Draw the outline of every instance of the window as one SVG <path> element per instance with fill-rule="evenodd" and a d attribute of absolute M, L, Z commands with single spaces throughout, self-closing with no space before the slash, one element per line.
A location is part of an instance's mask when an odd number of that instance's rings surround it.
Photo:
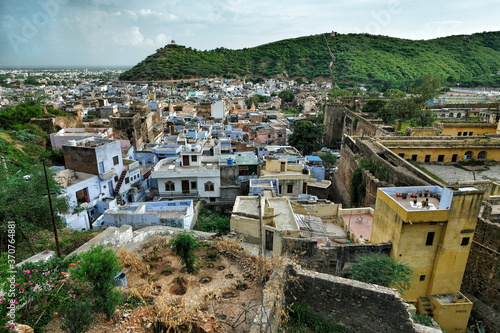
<path fill-rule="evenodd" d="M 464 160 L 471 159 L 473 159 L 473 152 L 471 151 L 467 151 L 464 155 Z"/>
<path fill-rule="evenodd" d="M 282 133 L 278 133 L 278 137 L 281 138 L 282 138 L 283 134 L 282 136 Z"/>
<path fill-rule="evenodd" d="M 293 193 L 293 186 L 294 185 L 291 184 L 287 185 L 287 193 Z"/>
<path fill-rule="evenodd" d="M 271 134 L 268 134 L 268 138 L 271 138 Z"/>
<path fill-rule="evenodd" d="M 115 183 L 117 183 L 119 179 L 117 175 L 115 175 L 114 179 Z"/>
<path fill-rule="evenodd" d="M 476 158 L 481 159 L 486 159 L 487 156 L 487 152 L 485 151 L 481 151 L 478 153 L 478 157 Z"/>
<path fill-rule="evenodd" d="M 435 237 L 435 232 L 429 232 L 427 233 L 426 246 L 431 246 L 433 245 L 434 235 Z"/>
<path fill-rule="evenodd" d="M 466 246 L 468 245 L 470 241 L 470 237 L 463 237 L 461 242 L 461 246 Z"/>
<path fill-rule="evenodd" d="M 196 155 L 192 155 L 191 157 L 191 161 L 194 162 L 198 161 L 197 160 L 197 156 Z"/>
<path fill-rule="evenodd" d="M 444 162 L 444 155 L 438 155 L 438 162 Z"/>
<path fill-rule="evenodd" d="M 214 191 L 214 184 L 212 182 L 208 182 L 204 184 L 205 190 L 206 191 Z"/>
<path fill-rule="evenodd" d="M 119 164 L 119 157 L 118 156 L 114 156 L 113 159 L 113 164 L 115 165 Z"/>
<path fill-rule="evenodd" d="M 279 185 L 279 189 L 278 194 L 280 194 L 281 196 L 282 192 L 282 185 Z"/>
<path fill-rule="evenodd" d="M 169 181 L 165 183 L 165 191 L 175 191 L 175 183 L 171 182 L 173 181 Z"/>
<path fill-rule="evenodd" d="M 469 136 L 473 136 L 473 132 L 469 132 Z"/>
<path fill-rule="evenodd" d="M 430 162 L 431 155 L 425 155 L 425 161 L 426 163 Z"/>
<path fill-rule="evenodd" d="M 404 155 L 406 154 L 403 153 L 399 153 L 398 155 L 402 158 L 404 159 Z"/>
<path fill-rule="evenodd" d="M 462 132 L 458 132 L 458 136 L 461 136 L 462 134 Z"/>
<path fill-rule="evenodd" d="M 412 159 L 411 157 L 412 161 L 417 161 L 417 159 L 418 155 L 417 156 L 416 154 L 412 155 Z"/>
<path fill-rule="evenodd" d="M 196 181 L 192 181 L 191 184 L 191 189 L 197 189 L 197 182 Z"/>
<path fill-rule="evenodd" d="M 421 282 L 425 281 L 425 279 L 426 275 L 420 275 L 419 281 L 420 280 Z"/>
<path fill-rule="evenodd" d="M 453 154 L 452 157 L 452 162 L 456 162 L 458 157 L 458 154 Z"/>
<path fill-rule="evenodd" d="M 129 177 L 126 177 L 125 180 L 125 184 L 128 184 L 130 181 Z"/>

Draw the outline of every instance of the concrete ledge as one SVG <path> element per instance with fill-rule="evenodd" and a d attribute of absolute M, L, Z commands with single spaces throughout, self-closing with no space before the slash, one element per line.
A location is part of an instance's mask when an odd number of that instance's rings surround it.
<path fill-rule="evenodd" d="M 47 250 L 44 251 L 39 253 L 15 265 L 19 267 L 27 263 L 35 263 L 41 261 L 47 261 L 51 258 L 56 256 L 55 251 Z"/>

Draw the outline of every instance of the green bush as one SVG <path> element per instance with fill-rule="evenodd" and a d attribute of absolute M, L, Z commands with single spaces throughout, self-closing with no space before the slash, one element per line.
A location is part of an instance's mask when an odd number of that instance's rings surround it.
<path fill-rule="evenodd" d="M 414 275 L 414 271 L 408 264 L 380 254 L 374 253 L 367 253 L 356 258 L 357 262 L 352 264 L 352 266 L 348 273 L 352 279 L 360 281 L 398 289 L 400 293 L 402 293 L 411 287 L 410 282 Z"/>
<path fill-rule="evenodd" d="M 301 303 L 294 303 L 291 307 L 289 315 L 291 320 L 285 324 L 286 332 L 300 333 L 303 332 L 312 332 L 323 333 L 327 332 L 332 333 L 349 333 L 349 330 L 345 327 L 339 324 L 333 323 L 328 321 L 319 315 L 312 312 L 309 305 Z"/>
<path fill-rule="evenodd" d="M 226 234 L 230 231 L 230 217 L 224 214 L 218 212 L 212 209 L 203 209 L 199 212 L 197 223 L 195 229 L 206 232 L 210 232 Z"/>
<path fill-rule="evenodd" d="M 94 320 L 94 316 L 92 314 L 88 309 L 92 306 L 87 302 L 72 302 L 68 307 L 62 321 L 62 325 L 61 327 L 65 332 L 70 333 L 80 333 L 87 332 Z"/>
<path fill-rule="evenodd" d="M 113 250 L 105 248 L 101 245 L 93 247 L 90 251 L 81 254 L 81 263 L 76 266 L 74 271 L 73 276 L 82 282 L 88 284 L 87 289 L 92 297 L 95 309 L 99 312 L 104 312 L 109 318 L 113 315 L 117 306 L 121 301 L 121 294 L 116 290 L 114 277 L 121 271 L 121 265 L 118 258 Z"/>
<path fill-rule="evenodd" d="M 415 323 L 422 325 L 433 327 L 433 324 L 432 319 L 430 316 L 426 315 L 421 315 L 415 314 L 412 318 Z"/>
<path fill-rule="evenodd" d="M 176 254 L 180 256 L 181 262 L 186 268 L 189 273 L 196 271 L 196 263 L 197 257 L 194 252 L 198 245 L 195 237 L 191 233 L 185 232 L 181 232 L 172 238 L 170 243 L 176 253 Z"/>

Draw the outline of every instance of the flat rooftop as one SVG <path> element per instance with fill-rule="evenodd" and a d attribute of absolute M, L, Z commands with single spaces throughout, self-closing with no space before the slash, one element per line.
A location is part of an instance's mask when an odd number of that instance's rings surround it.
<path fill-rule="evenodd" d="M 441 201 L 436 198 L 428 197 L 421 196 L 423 197 L 418 197 L 418 194 L 416 198 L 412 198 L 408 196 L 405 200 L 401 197 L 392 196 L 395 201 L 397 202 L 407 210 L 409 211 L 428 210 L 434 210 L 438 209 L 440 202 Z M 429 206 L 427 207 L 422 207 L 422 201 L 426 201 L 427 199 Z M 415 201 L 414 199 L 416 199 L 416 203 Z"/>
<path fill-rule="evenodd" d="M 267 201 L 270 207 L 274 209 L 274 214 L 277 215 L 274 219 L 275 224 L 277 229 L 284 230 L 299 230 L 293 211 L 288 200 L 284 198 L 268 198 Z"/>
<path fill-rule="evenodd" d="M 235 208 L 235 212 L 237 212 L 249 214 L 257 216 L 259 216 L 259 197 L 239 197 L 239 205 Z"/>
<path fill-rule="evenodd" d="M 366 241 L 370 241 L 373 222 L 373 215 L 366 213 L 362 214 L 347 214 L 342 216 L 344 222 L 350 229 L 354 233 L 361 239 Z"/>

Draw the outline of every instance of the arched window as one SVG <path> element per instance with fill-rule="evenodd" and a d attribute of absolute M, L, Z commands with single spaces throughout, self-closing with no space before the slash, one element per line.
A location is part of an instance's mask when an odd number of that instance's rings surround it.
<path fill-rule="evenodd" d="M 167 181 L 165 184 L 165 191 L 175 191 L 175 183 L 174 183 L 171 181 Z"/>
<path fill-rule="evenodd" d="M 209 181 L 210 182 L 208 182 L 204 184 L 205 190 L 206 191 L 214 191 L 214 185 L 213 183 Z"/>
<path fill-rule="evenodd" d="M 464 160 L 471 159 L 473 158 L 473 152 L 471 151 L 467 151 L 464 155 Z"/>
<path fill-rule="evenodd" d="M 476 158 L 481 159 L 486 159 L 487 156 L 487 152 L 485 151 L 481 151 L 478 153 L 478 157 Z"/>

